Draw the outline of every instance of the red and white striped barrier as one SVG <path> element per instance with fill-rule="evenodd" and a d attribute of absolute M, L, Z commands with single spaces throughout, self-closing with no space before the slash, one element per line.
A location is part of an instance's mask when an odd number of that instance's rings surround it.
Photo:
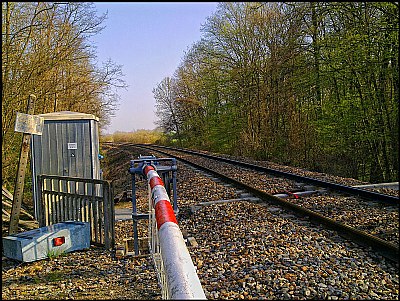
<path fill-rule="evenodd" d="M 151 198 L 153 207 L 155 211 L 155 216 L 158 232 L 158 236 L 166 279 L 167 279 L 168 295 L 169 299 L 206 299 L 205 295 L 195 268 L 179 227 L 168 195 L 165 188 L 162 180 L 159 176 L 154 167 L 146 164 L 143 168 L 143 173 L 147 178 L 151 191 Z"/>

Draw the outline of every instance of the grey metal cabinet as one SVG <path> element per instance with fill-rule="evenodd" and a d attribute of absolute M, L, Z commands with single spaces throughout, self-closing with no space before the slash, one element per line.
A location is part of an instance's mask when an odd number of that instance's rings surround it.
<path fill-rule="evenodd" d="M 44 118 L 44 125 L 42 135 L 32 135 L 31 140 L 31 156 L 32 182 L 35 212 L 35 217 L 38 218 L 37 212 L 38 190 L 37 176 L 42 174 L 84 178 L 95 179 L 101 179 L 101 174 L 99 158 L 99 141 L 98 118 L 91 114 L 64 111 L 38 115 Z"/>

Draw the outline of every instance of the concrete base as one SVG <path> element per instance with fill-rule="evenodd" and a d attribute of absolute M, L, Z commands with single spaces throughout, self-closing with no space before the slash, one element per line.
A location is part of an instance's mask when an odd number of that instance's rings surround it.
<path fill-rule="evenodd" d="M 53 256 L 57 256 L 63 253 L 90 248 L 90 225 L 88 222 L 69 221 L 60 223 L 4 237 L 3 238 L 3 252 L 6 257 L 20 261 L 29 262 L 47 258 Z"/>
<path fill-rule="evenodd" d="M 126 256 L 132 256 L 139 257 L 146 256 L 150 254 L 148 242 L 148 237 L 138 238 L 139 254 L 135 256 L 134 243 L 134 238 L 127 238 L 123 239 L 123 243 L 118 245 L 116 248 L 116 257 L 119 258 Z"/>

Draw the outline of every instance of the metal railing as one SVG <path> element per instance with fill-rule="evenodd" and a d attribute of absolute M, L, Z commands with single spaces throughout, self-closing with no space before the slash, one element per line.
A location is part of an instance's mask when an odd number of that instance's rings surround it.
<path fill-rule="evenodd" d="M 38 182 L 39 199 L 37 211 L 38 215 L 39 228 L 53 224 L 70 220 L 86 222 L 90 222 L 91 234 L 91 243 L 99 245 L 104 245 L 106 249 L 110 249 L 114 247 L 115 243 L 115 220 L 114 203 L 112 193 L 112 185 L 109 181 L 94 179 L 90 179 L 52 175 L 38 175 Z"/>
<path fill-rule="evenodd" d="M 140 155 L 138 159 L 130 161 L 130 167 L 129 172 L 132 176 L 132 211 L 133 229 L 134 247 L 134 251 L 135 255 L 139 255 L 139 247 L 138 226 L 138 222 L 145 219 L 149 221 L 150 215 L 150 210 L 146 213 L 139 213 L 137 210 L 136 187 L 136 175 L 143 179 L 143 174 L 142 169 L 145 164 L 156 165 L 159 173 L 164 183 L 168 195 L 172 196 L 173 206 L 175 214 L 178 214 L 177 196 L 176 181 L 177 168 L 176 164 L 176 160 L 173 158 L 157 158 L 154 156 L 144 156 Z M 160 165 L 161 161 L 167 164 L 165 165 Z"/>
<path fill-rule="evenodd" d="M 147 178 L 149 186 L 149 210 L 150 214 L 149 229 L 149 245 L 156 269 L 159 282 L 161 287 L 163 299 L 206 299 L 204 292 L 182 234 L 177 223 L 173 208 L 163 182 L 153 165 L 143 165 L 143 173 Z"/>

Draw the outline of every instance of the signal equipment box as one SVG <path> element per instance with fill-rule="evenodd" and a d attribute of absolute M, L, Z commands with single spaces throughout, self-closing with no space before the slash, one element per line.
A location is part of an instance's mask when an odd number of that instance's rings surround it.
<path fill-rule="evenodd" d="M 56 256 L 65 253 L 90 248 L 90 226 L 89 222 L 70 221 L 59 223 L 44 227 L 4 237 L 3 238 L 3 255 L 9 258 L 24 262 L 30 262 L 46 258 L 52 256 Z"/>
<path fill-rule="evenodd" d="M 90 114 L 66 111 L 49 113 L 37 115 L 44 118 L 44 123 L 42 135 L 31 135 L 31 156 L 32 184 L 34 207 L 35 218 L 39 219 L 41 213 L 38 210 L 39 193 L 38 189 L 37 176 L 43 174 L 50 175 L 85 178 L 90 179 L 101 179 L 99 148 L 99 142 L 98 117 Z M 59 187 L 54 188 L 61 191 Z"/>

